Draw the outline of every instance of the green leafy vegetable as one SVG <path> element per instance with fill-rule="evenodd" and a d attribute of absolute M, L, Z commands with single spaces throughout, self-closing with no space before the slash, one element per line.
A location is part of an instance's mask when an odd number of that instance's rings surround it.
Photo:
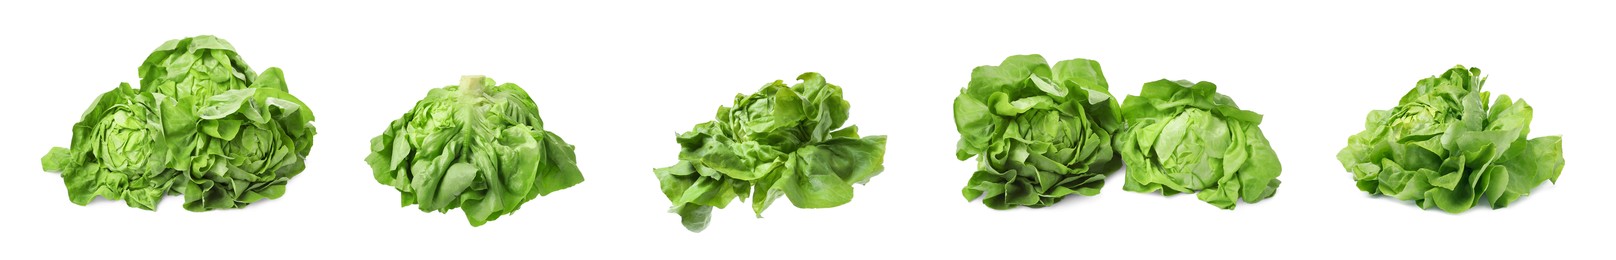
<path fill-rule="evenodd" d="M 142 88 L 148 91 L 162 93 L 182 101 L 199 101 L 228 90 L 247 88 L 255 81 L 256 76 L 236 52 L 233 46 L 222 39 L 207 35 L 168 41 L 153 51 L 139 69 Z"/>
<path fill-rule="evenodd" d="M 524 203 L 537 197 L 576 185 L 584 179 L 576 164 L 574 147 L 555 134 L 545 130 L 536 104 L 521 87 L 510 83 L 495 85 L 493 80 L 480 76 L 465 76 L 459 86 L 449 86 L 432 90 L 408 112 L 390 124 L 386 131 L 371 140 L 371 153 L 366 159 L 379 183 L 391 186 L 401 192 L 401 202 L 404 207 L 415 203 L 422 212 L 445 212 L 460 207 L 472 226 L 479 226 L 516 211 Z"/>
<path fill-rule="evenodd" d="M 826 82 L 820 74 L 809 72 L 798 77 L 801 83 L 789 87 L 781 81 L 769 83 L 751 95 L 736 95 L 733 107 L 719 107 L 715 120 L 698 124 L 690 131 L 677 135 L 676 140 L 682 147 L 678 163 L 669 167 L 653 169 L 664 193 L 673 205 L 669 212 L 677 213 L 688 230 L 698 233 L 707 227 L 713 207 L 724 208 L 733 200 L 752 198 L 752 209 L 758 217 L 777 198 L 784 195 L 798 208 L 829 208 L 845 204 L 853 198 L 853 183 L 863 184 L 882 171 L 886 137 L 881 135 L 859 137 L 856 126 L 842 127 L 849 115 L 849 103 L 843 99 L 841 87 Z"/>
<path fill-rule="evenodd" d="M 1010 56 L 998 66 L 981 66 L 974 69 L 969 84 L 954 101 L 954 117 L 959 136 L 957 159 L 977 158 L 978 168 L 961 192 L 968 201 L 981 197 L 986 206 L 997 210 L 1023 206 L 1038 208 L 1051 205 L 1070 194 L 1097 195 L 1104 183 L 1105 174 L 1117 169 L 1121 164 L 1111 140 L 1121 127 L 1118 103 L 1108 92 L 1108 86 L 1098 63 L 1091 60 L 1077 59 L 1058 62 L 1051 68 L 1040 55 Z"/>
<path fill-rule="evenodd" d="M 176 172 L 166 169 L 173 157 L 169 152 L 162 119 L 161 104 L 172 100 L 160 94 L 140 92 L 123 83 L 118 87 L 101 95 L 93 105 L 84 113 L 80 122 L 74 125 L 72 149 L 55 147 L 41 160 L 45 171 L 61 172 L 71 201 L 76 204 L 85 205 L 98 196 L 114 200 L 125 200 L 130 207 L 153 210 L 161 199 L 170 189 Z"/>
<path fill-rule="evenodd" d="M 303 170 L 305 157 L 310 151 L 315 132 L 311 122 L 315 117 L 297 98 L 284 91 L 284 86 L 265 86 L 226 91 L 207 99 L 197 113 L 196 131 L 182 139 L 189 142 L 180 148 L 184 158 L 177 160 L 180 169 L 188 169 L 177 182 L 185 196 L 185 208 L 194 212 L 220 208 L 238 208 L 261 199 L 274 199 L 284 194 L 286 182 Z"/>
<path fill-rule="evenodd" d="M 244 207 L 255 201 L 278 198 L 284 193 L 286 182 L 304 169 L 304 159 L 312 148 L 314 114 L 299 100 L 289 93 L 280 69 L 271 67 L 262 74 L 255 74 L 243 63 L 229 43 L 210 35 L 169 41 L 160 46 L 140 68 L 142 88 L 134 89 L 126 83 L 100 96 L 75 125 L 72 148 L 54 148 L 41 160 L 45 171 L 61 172 L 72 202 L 83 206 L 97 196 L 124 201 L 131 207 L 153 210 L 164 195 L 171 193 L 184 194 L 186 210 L 195 211 Z"/>
<path fill-rule="evenodd" d="M 1209 82 L 1197 82 L 1160 80 L 1144 84 L 1139 96 L 1128 96 L 1122 105 L 1121 112 L 1125 125 L 1115 142 L 1127 166 L 1124 190 L 1139 192 L 1153 192 L 1159 190 L 1165 195 L 1196 192 L 1199 199 L 1223 209 L 1233 209 L 1238 199 L 1252 204 L 1274 195 L 1280 183 L 1281 166 L 1277 156 L 1259 127 L 1263 116 L 1254 112 L 1240 109 L 1230 97 L 1216 93 L 1216 86 Z"/>
<path fill-rule="evenodd" d="M 1368 113 L 1364 131 L 1348 138 L 1348 144 L 1337 156 L 1347 170 L 1352 172 L 1358 188 L 1371 194 L 1386 195 L 1403 200 L 1411 200 L 1424 210 L 1434 206 L 1450 213 L 1464 212 L 1486 199 L 1494 209 L 1505 207 L 1545 181 L 1555 182 L 1565 165 L 1559 135 L 1527 139 L 1533 109 L 1523 100 L 1514 100 L 1503 94 L 1489 104 L 1489 92 L 1481 90 L 1485 79 L 1477 68 L 1467 68 L 1461 65 L 1448 70 L 1440 76 L 1422 79 L 1391 110 L 1376 110 Z"/>

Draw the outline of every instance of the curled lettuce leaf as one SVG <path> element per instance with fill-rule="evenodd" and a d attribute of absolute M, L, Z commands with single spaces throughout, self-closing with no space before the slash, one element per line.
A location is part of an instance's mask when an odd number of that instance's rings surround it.
<path fill-rule="evenodd" d="M 1392 196 L 1401 200 L 1410 200 L 1423 209 L 1435 207 L 1450 213 L 1464 212 L 1486 200 L 1493 209 L 1505 207 L 1545 181 L 1555 182 L 1565 166 L 1560 135 L 1527 139 L 1533 109 L 1523 100 L 1511 99 L 1505 94 L 1488 104 L 1490 92 L 1480 90 L 1485 81 L 1478 68 L 1467 68 L 1461 65 L 1450 69 L 1441 75 L 1420 80 L 1392 109 L 1370 111 L 1365 123 L 1365 130 L 1348 138 L 1348 144 L 1337 156 L 1346 170 L 1352 173 L 1359 189 L 1371 194 Z"/>
<path fill-rule="evenodd" d="M 271 67 L 262 74 L 253 73 L 225 40 L 206 35 L 165 42 L 140 66 L 141 88 L 135 89 L 126 84 L 101 96 L 74 128 L 74 140 L 71 148 L 54 148 L 41 160 L 45 170 L 61 172 L 67 184 L 70 200 L 83 206 L 96 196 L 127 201 L 131 207 L 153 210 L 162 196 L 171 193 L 184 194 L 186 210 L 195 211 L 242 207 L 259 200 L 277 198 L 283 194 L 286 181 L 301 172 L 315 133 L 312 112 L 298 99 L 289 93 L 280 69 Z"/>
<path fill-rule="evenodd" d="M 778 81 L 767 84 L 751 95 L 737 95 L 732 106 L 719 107 L 715 120 L 698 124 L 690 131 L 677 135 L 676 140 L 682 147 L 677 164 L 667 167 L 654 169 L 662 190 L 672 205 L 670 212 L 678 214 L 687 230 L 698 233 L 707 227 L 713 207 L 724 208 L 733 200 L 752 198 L 752 209 L 758 217 L 776 199 L 783 195 L 799 208 L 828 208 L 843 205 L 853 199 L 853 183 L 863 184 L 882 171 L 886 137 L 881 135 L 859 137 L 856 126 L 842 127 L 849 115 L 849 103 L 843 99 L 841 87 L 826 82 L 820 74 L 810 72 L 797 77 L 803 82 L 790 86 Z"/>
<path fill-rule="evenodd" d="M 574 147 L 555 134 L 545 130 L 536 104 L 522 88 L 512 83 L 494 85 L 496 81 L 480 76 L 465 76 L 460 85 L 434 89 L 399 119 L 393 121 L 383 133 L 371 140 L 371 153 L 366 159 L 379 183 L 391 186 L 400 192 L 402 206 L 417 205 L 422 212 L 445 212 L 460 207 L 472 226 L 480 226 L 519 209 L 522 204 L 537 197 L 576 185 L 585 179 L 576 165 Z"/>
<path fill-rule="evenodd" d="M 1106 175 L 1121 166 L 1111 140 L 1121 127 L 1118 102 L 1109 94 L 1107 83 L 1097 61 L 1082 59 L 1060 61 L 1051 68 L 1040 55 L 1019 55 L 1006 58 L 999 66 L 981 66 L 974 69 L 969 84 L 954 101 L 954 118 L 960 137 L 957 150 L 958 160 L 977 157 L 978 167 L 961 191 L 967 200 L 981 199 L 990 208 L 1005 209 L 1021 206 L 1037 208 L 1052 205 L 1071 193 L 1089 196 L 1099 194 Z"/>
<path fill-rule="evenodd" d="M 1233 209 L 1239 200 L 1255 203 L 1274 195 L 1280 183 L 1281 166 L 1276 154 L 1258 126 L 1264 117 L 1254 112 L 1240 109 L 1229 96 L 1216 93 L 1216 86 L 1209 82 L 1197 82 L 1160 80 L 1144 84 L 1139 96 L 1128 96 L 1122 105 L 1121 112 L 1125 125 L 1115 142 L 1127 166 L 1124 190 L 1149 193 L 1159 190 L 1165 195 L 1196 192 L 1199 199 L 1222 209 Z"/>

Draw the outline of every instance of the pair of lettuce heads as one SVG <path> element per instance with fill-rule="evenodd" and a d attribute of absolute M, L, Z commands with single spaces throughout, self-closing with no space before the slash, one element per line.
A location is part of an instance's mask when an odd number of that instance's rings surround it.
<path fill-rule="evenodd" d="M 1169 195 L 1198 191 L 1197 198 L 1223 209 L 1233 209 L 1238 201 L 1254 203 L 1275 195 L 1282 166 L 1259 127 L 1263 115 L 1240 109 L 1231 98 L 1217 93 L 1213 83 L 1159 80 L 1145 84 L 1139 96 L 1130 96 L 1118 106 L 1096 61 L 1081 59 L 1062 61 L 1050 67 L 1040 55 L 1011 56 L 998 66 L 982 66 L 973 70 L 971 81 L 954 102 L 955 123 L 960 136 L 957 159 L 977 158 L 978 168 L 961 192 L 968 201 L 980 198 L 986 206 L 996 209 L 1049 206 L 1072 194 L 1091 196 L 1099 194 L 1105 175 L 1127 164 L 1124 190 Z M 1546 180 L 1555 181 L 1564 165 L 1559 136 L 1527 139 L 1532 107 L 1502 95 L 1489 104 L 1479 69 L 1458 66 L 1438 77 L 1423 79 L 1393 109 L 1371 111 L 1362 133 L 1352 136 L 1338 157 L 1363 191 L 1414 201 L 1422 208 L 1437 207 L 1449 212 L 1463 212 L 1486 199 L 1495 208 L 1504 207 Z"/>
<path fill-rule="evenodd" d="M 828 83 L 817 72 L 800 75 L 801 83 L 787 86 L 782 80 L 767 84 L 754 94 L 736 96 L 733 106 L 720 107 L 714 120 L 696 125 L 692 130 L 675 136 L 682 148 L 677 164 L 653 170 L 663 191 L 686 228 L 696 233 L 707 227 L 713 208 L 724 208 L 736 200 L 752 199 L 752 209 L 758 215 L 782 195 L 800 208 L 830 208 L 850 202 L 854 183 L 864 183 L 882 171 L 886 136 L 859 136 L 856 126 L 843 126 L 849 118 L 849 103 L 843 99 L 841 87 Z M 371 165 L 376 180 L 401 192 L 402 205 L 416 204 L 420 210 L 444 212 L 460 207 L 474 227 L 516 211 L 523 202 L 578 184 L 584 179 L 577 166 L 573 146 L 545 129 L 535 104 L 524 90 L 513 84 L 494 85 L 494 81 L 478 76 L 467 76 L 460 85 L 434 89 L 401 118 L 392 122 L 383 134 L 373 139 L 367 162 Z"/>
<path fill-rule="evenodd" d="M 169 41 L 158 47 L 139 68 L 140 89 L 125 83 L 99 96 L 74 127 L 70 148 L 54 147 L 41 160 L 44 170 L 61 173 L 71 202 L 84 206 L 96 197 L 125 201 L 131 207 L 153 210 L 166 194 L 183 194 L 185 210 L 196 211 L 244 207 L 255 201 L 283 196 L 287 181 L 303 171 L 315 134 L 313 111 L 289 92 L 281 70 L 273 67 L 260 74 L 252 71 L 228 41 L 207 35 Z M 463 207 L 469 222 L 476 227 L 518 209 L 526 200 L 575 185 L 583 180 L 576 165 L 572 146 L 544 128 L 535 104 L 521 88 L 511 83 L 494 86 L 492 80 L 471 75 L 459 85 L 436 89 L 373 141 L 372 153 L 367 158 L 377 181 L 400 190 L 403 205 L 418 204 L 421 211 L 440 211 Z"/>
<path fill-rule="evenodd" d="M 771 82 L 752 95 L 737 95 L 733 106 L 720 107 L 714 120 L 696 125 L 692 130 L 675 136 L 682 149 L 677 164 L 653 170 L 664 192 L 686 228 L 696 233 L 706 228 L 713 208 L 723 208 L 733 201 L 751 198 L 753 211 L 758 214 L 783 195 L 799 208 L 830 208 L 850 202 L 854 183 L 863 183 L 882 171 L 885 136 L 859 136 L 856 126 L 843 126 L 848 118 L 849 103 L 843 99 L 841 87 L 826 82 L 818 73 L 801 74 L 801 83 L 789 86 L 782 81 Z M 444 212 L 460 207 L 474 227 L 518 210 L 521 204 L 540 196 L 576 185 L 584 179 L 575 162 L 574 147 L 555 134 L 544 130 L 536 105 L 522 88 L 510 83 L 494 86 L 494 81 L 478 76 L 467 76 L 460 85 L 434 89 L 401 118 L 392 122 L 383 134 L 373 139 L 368 161 L 377 181 L 400 190 L 402 205 L 418 205 L 419 210 Z"/>
<path fill-rule="evenodd" d="M 1252 204 L 1274 195 L 1279 184 L 1280 162 L 1258 126 L 1262 120 L 1261 114 L 1240 109 L 1231 98 L 1217 93 L 1214 83 L 1162 80 L 1146 83 L 1139 96 L 1130 96 L 1119 105 L 1110 90 L 1098 62 L 1079 58 L 1055 63 L 1052 67 L 1039 55 L 1010 56 L 998 66 L 981 66 L 974 69 L 968 86 L 962 90 L 953 105 L 956 128 L 960 135 L 956 156 L 961 160 L 977 157 L 978 167 L 961 192 L 968 201 L 980 198 L 989 208 L 1006 209 L 1022 206 L 1037 208 L 1052 205 L 1069 195 L 1097 196 L 1107 174 L 1126 164 L 1125 190 L 1139 192 L 1161 191 L 1164 195 L 1197 192 L 1200 199 L 1221 208 L 1232 209 L 1240 199 Z"/>
<path fill-rule="evenodd" d="M 54 147 L 41 159 L 45 171 L 60 172 L 72 203 L 85 205 L 96 197 L 125 201 L 129 207 L 151 210 L 168 194 L 183 194 L 185 210 L 196 211 L 243 207 L 260 200 L 278 198 L 284 194 L 287 181 L 302 171 L 315 134 L 313 112 L 289 92 L 280 68 L 271 68 L 260 74 L 251 70 L 229 43 L 211 35 L 167 41 L 153 51 L 139 68 L 139 89 L 124 83 L 100 95 L 73 127 L 71 147 Z"/>

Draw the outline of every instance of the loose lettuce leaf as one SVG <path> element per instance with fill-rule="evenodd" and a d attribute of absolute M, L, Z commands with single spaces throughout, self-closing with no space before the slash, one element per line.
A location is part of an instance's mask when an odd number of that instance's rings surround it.
<path fill-rule="evenodd" d="M 524 203 L 540 196 L 576 185 L 584 180 L 576 164 L 574 147 L 555 134 L 545 130 L 536 104 L 521 87 L 510 83 L 496 85 L 492 79 L 479 76 L 465 76 L 460 84 L 430 90 L 426 96 L 400 118 L 393 121 L 383 133 L 371 140 L 371 152 L 365 160 L 373 170 L 373 176 L 379 183 L 393 187 L 400 192 L 402 206 L 415 205 L 423 212 L 442 212 L 461 207 L 471 226 L 479 226 L 516 211 Z"/>
<path fill-rule="evenodd" d="M 184 194 L 186 210 L 197 211 L 243 207 L 258 200 L 277 198 L 283 194 L 285 181 L 301 172 L 315 133 L 312 111 L 288 92 L 280 68 L 271 68 L 262 74 L 254 74 L 225 40 L 206 35 L 165 42 L 140 66 L 141 88 L 135 89 L 125 84 L 101 96 L 74 128 L 72 148 L 54 148 L 41 160 L 45 171 L 61 172 L 67 185 L 70 201 L 82 206 L 97 196 L 126 201 L 131 207 L 153 210 L 163 195 L 173 193 Z"/>
<path fill-rule="evenodd" d="M 1165 195 L 1196 192 L 1199 199 L 1223 209 L 1233 209 L 1238 201 L 1254 203 L 1273 196 L 1280 184 L 1281 164 L 1259 126 L 1263 115 L 1239 108 L 1230 97 L 1216 93 L 1216 85 L 1209 82 L 1199 82 L 1159 80 L 1145 84 L 1139 96 L 1128 96 L 1122 105 L 1121 112 L 1125 125 L 1115 142 L 1127 166 L 1124 190 L 1145 193 L 1159 191 Z"/>
<path fill-rule="evenodd" d="M 843 205 L 853 199 L 853 183 L 863 184 L 882 171 L 886 137 L 881 135 L 859 137 L 856 126 L 842 127 L 848 118 L 849 103 L 843 99 L 841 87 L 826 82 L 820 74 L 810 72 L 797 77 L 803 82 L 789 86 L 780 81 L 769 83 L 751 95 L 737 95 L 732 106 L 720 106 L 715 120 L 698 124 L 690 131 L 677 135 L 676 140 L 682 147 L 677 164 L 652 170 L 661 183 L 661 189 L 672 204 L 670 211 L 679 215 L 684 226 L 692 232 L 700 232 L 707 227 L 713 207 L 724 208 L 732 201 L 752 198 L 752 209 L 758 217 L 776 199 L 783 196 L 798 208 L 828 208 Z"/>
<path fill-rule="evenodd" d="M 1412 202 L 1424 209 L 1435 207 L 1451 213 L 1463 212 L 1485 201 L 1494 209 L 1505 207 L 1545 181 L 1555 182 L 1565 164 L 1559 135 L 1527 139 L 1533 109 L 1526 102 L 1503 95 L 1489 103 L 1490 92 L 1481 90 L 1485 80 L 1478 69 L 1459 65 L 1440 75 L 1420 80 L 1392 109 L 1370 111 L 1365 123 L 1365 130 L 1348 138 L 1348 145 L 1336 155 L 1346 170 L 1352 173 L 1359 189 L 1374 195 L 1385 195 Z"/>
<path fill-rule="evenodd" d="M 971 80 L 954 102 L 954 117 L 959 136 L 957 159 L 977 158 L 978 168 L 961 191 L 967 200 L 981 199 L 990 208 L 1005 209 L 1021 206 L 1037 208 L 1051 205 L 1072 194 L 1091 196 L 1098 194 L 1104 183 L 1105 174 L 1116 170 L 1121 164 L 1111 140 L 1121 127 L 1118 102 L 1109 94 L 1107 83 L 1097 61 L 1082 59 L 1061 61 L 1050 67 L 1040 55 L 1009 56 L 1000 66 L 981 66 L 973 69 Z"/>

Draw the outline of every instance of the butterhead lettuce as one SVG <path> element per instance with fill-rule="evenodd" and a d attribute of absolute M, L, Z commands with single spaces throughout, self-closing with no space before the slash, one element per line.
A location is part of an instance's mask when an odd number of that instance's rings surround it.
<path fill-rule="evenodd" d="M 692 130 L 677 135 L 675 139 L 681 146 L 678 164 L 653 170 L 661 185 L 661 189 L 672 205 L 669 211 L 679 215 L 684 226 L 692 232 L 700 232 L 708 226 L 713 207 L 725 208 L 731 201 L 752 199 L 751 207 L 757 216 L 782 195 L 798 208 L 831 208 L 851 202 L 854 184 L 864 184 L 882 171 L 887 137 L 882 135 L 860 136 L 856 126 L 843 126 L 849 116 L 849 104 L 843 97 L 841 87 L 827 83 L 820 74 L 810 72 L 799 76 L 800 83 L 789 86 L 778 80 L 764 86 L 751 95 L 737 94 L 732 106 L 720 106 L 714 120 L 697 124 Z"/>
<path fill-rule="evenodd" d="M 371 166 L 375 180 L 400 192 L 402 206 L 416 205 L 423 212 L 445 212 L 460 207 L 472 226 L 479 226 L 514 212 L 531 199 L 579 184 L 585 179 L 576 164 L 574 147 L 552 132 L 546 131 L 536 104 L 522 88 L 513 83 L 497 84 L 484 76 L 465 76 L 459 85 L 433 89 L 409 111 L 389 125 L 383 133 L 371 140 L 371 154 L 364 160 Z"/>
<path fill-rule="evenodd" d="M 1528 138 L 1533 109 L 1525 101 L 1502 95 L 1490 100 L 1490 92 L 1481 90 L 1486 78 L 1480 75 L 1480 69 L 1457 66 L 1440 75 L 1420 80 L 1392 109 L 1371 111 L 1366 118 L 1364 131 L 1348 138 L 1348 144 L 1336 156 L 1356 182 L 1359 189 L 1371 194 L 1388 196 L 1411 201 L 1423 209 L 1435 207 L 1450 213 L 1464 212 L 1485 201 L 1494 209 L 1505 207 L 1545 181 L 1556 182 L 1564 166 L 1560 135 Z"/>
<path fill-rule="evenodd" d="M 1097 61 L 1082 59 L 1059 61 L 1051 68 L 1040 55 L 1019 55 L 1006 58 L 999 66 L 981 66 L 972 70 L 970 82 L 954 100 L 953 111 L 956 127 L 960 135 L 956 153 L 959 160 L 976 157 L 978 167 L 961 191 L 967 200 L 981 199 L 988 208 L 1005 209 L 1021 206 L 1037 208 L 1051 205 L 1072 194 L 1091 196 L 1099 193 L 1107 173 L 1114 171 L 1121 165 L 1111 141 L 1121 127 L 1118 102 L 1109 94 L 1108 85 Z"/>
<path fill-rule="evenodd" d="M 154 211 L 161 197 L 170 191 L 176 172 L 168 168 L 174 156 L 170 151 L 162 120 L 162 104 L 174 101 L 161 94 L 142 92 L 125 83 L 101 95 L 83 115 L 79 123 L 74 125 L 72 148 L 55 147 L 42 159 L 45 171 L 60 172 L 67 187 L 70 201 L 80 205 L 86 205 L 97 196 L 113 200 L 124 200 L 128 206 Z"/>
<path fill-rule="evenodd" d="M 1199 199 L 1222 209 L 1233 209 L 1238 201 L 1255 203 L 1274 195 L 1280 183 L 1281 166 L 1277 156 L 1258 125 L 1263 121 L 1263 115 L 1240 109 L 1230 97 L 1216 92 L 1217 86 L 1209 82 L 1197 82 L 1160 80 L 1144 84 L 1139 96 L 1128 96 L 1122 104 L 1122 116 L 1125 125 L 1115 142 L 1127 167 L 1124 190 L 1138 192 L 1161 191 L 1162 195 L 1196 192 Z"/>

